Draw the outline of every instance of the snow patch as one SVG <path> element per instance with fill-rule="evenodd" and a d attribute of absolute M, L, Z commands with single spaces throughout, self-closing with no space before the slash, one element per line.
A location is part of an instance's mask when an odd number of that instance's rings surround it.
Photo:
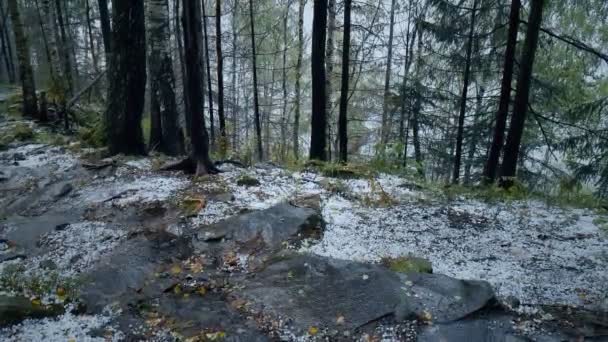
<path fill-rule="evenodd" d="M 74 315 L 68 306 L 67 312 L 60 316 L 53 318 L 35 319 L 37 320 L 28 319 L 18 324 L 0 330 L 0 340 L 9 342 L 32 341 L 58 342 L 73 341 L 102 342 L 115 341 L 124 340 L 124 335 L 110 327 L 108 325 L 116 314 L 108 310 L 100 315 Z M 103 332 L 103 337 L 92 337 L 91 332 L 99 329 L 105 329 Z"/>

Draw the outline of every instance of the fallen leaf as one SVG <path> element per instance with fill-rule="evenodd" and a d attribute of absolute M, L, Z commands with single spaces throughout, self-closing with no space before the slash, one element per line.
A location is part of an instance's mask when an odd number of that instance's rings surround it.
<path fill-rule="evenodd" d="M 318 334 L 319 330 L 317 327 L 313 326 L 311 326 L 308 330 L 308 334 L 312 336 L 314 336 Z"/>
<path fill-rule="evenodd" d="M 206 205 L 206 201 L 204 197 L 194 198 L 196 197 L 188 197 L 183 200 L 183 204 L 184 214 L 187 216 L 196 216 Z"/>
<path fill-rule="evenodd" d="M 182 271 L 182 269 L 180 265 L 176 264 L 170 268 L 170 272 L 174 275 L 177 275 L 181 273 Z"/>

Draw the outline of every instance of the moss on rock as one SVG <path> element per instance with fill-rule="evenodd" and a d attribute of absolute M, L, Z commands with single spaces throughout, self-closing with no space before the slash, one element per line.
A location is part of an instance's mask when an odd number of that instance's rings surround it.
<path fill-rule="evenodd" d="M 433 273 L 432 263 L 426 259 L 416 257 L 406 256 L 408 257 L 387 258 L 383 258 L 381 261 L 384 266 L 391 270 L 395 272 L 402 273 Z"/>

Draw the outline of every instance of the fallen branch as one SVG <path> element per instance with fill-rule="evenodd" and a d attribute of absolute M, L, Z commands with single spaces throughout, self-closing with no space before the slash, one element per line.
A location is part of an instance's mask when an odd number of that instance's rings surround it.
<path fill-rule="evenodd" d="M 70 109 L 80 98 L 85 93 L 96 84 L 97 84 L 105 74 L 107 70 L 104 70 L 99 74 L 86 86 L 77 93 L 67 102 L 66 107 L 66 111 Z"/>
<path fill-rule="evenodd" d="M 220 166 L 225 164 L 229 164 L 242 168 L 247 168 L 247 166 L 241 162 L 236 160 L 223 160 L 219 161 L 215 161 L 214 164 L 216 166 Z"/>

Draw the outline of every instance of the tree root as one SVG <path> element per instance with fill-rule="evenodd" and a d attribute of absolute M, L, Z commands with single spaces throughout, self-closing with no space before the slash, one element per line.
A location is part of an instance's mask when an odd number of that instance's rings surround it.
<path fill-rule="evenodd" d="M 195 161 L 191 156 L 181 161 L 167 166 L 160 169 L 160 171 L 181 171 L 186 174 L 197 175 L 214 174 L 218 174 L 222 172 L 210 161 L 205 162 L 203 161 Z"/>

